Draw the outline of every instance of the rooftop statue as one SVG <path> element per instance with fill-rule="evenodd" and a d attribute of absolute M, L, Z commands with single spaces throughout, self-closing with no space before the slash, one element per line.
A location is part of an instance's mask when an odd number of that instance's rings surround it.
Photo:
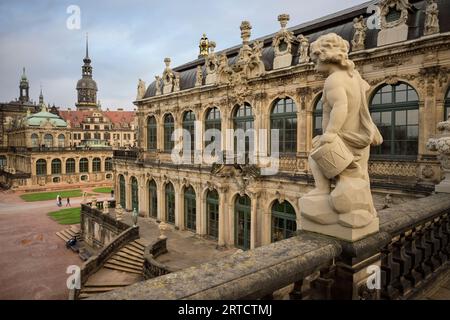
<path fill-rule="evenodd" d="M 369 111 L 366 97 L 366 93 L 370 87 L 366 81 L 362 79 L 353 62 L 348 59 L 349 43 L 336 34 L 332 33 L 319 37 L 310 47 L 311 60 L 316 64 L 317 71 L 327 75 L 323 92 L 323 135 L 313 138 L 313 148 L 309 160 L 309 164 L 315 180 L 316 188 L 300 199 L 300 206 L 302 214 L 301 229 L 325 234 L 350 241 L 354 241 L 379 230 L 379 224 L 376 211 L 373 205 L 368 172 L 368 161 L 371 144 L 378 145 L 382 143 L 382 137 L 372 120 Z M 335 182 L 335 189 L 331 190 L 332 178 Z"/>

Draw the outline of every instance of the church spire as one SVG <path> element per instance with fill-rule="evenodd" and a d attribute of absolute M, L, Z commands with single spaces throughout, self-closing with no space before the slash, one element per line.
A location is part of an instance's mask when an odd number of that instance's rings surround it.
<path fill-rule="evenodd" d="M 88 48 L 88 33 L 86 33 L 86 55 L 85 59 L 89 59 Z"/>
<path fill-rule="evenodd" d="M 42 89 L 42 83 L 40 87 L 39 103 L 40 105 L 44 103 L 44 99 Z"/>
<path fill-rule="evenodd" d="M 19 101 L 23 103 L 28 102 L 29 102 L 29 85 L 28 80 L 25 73 L 25 67 L 23 67 L 23 71 L 20 82 L 19 88 L 20 90 Z"/>

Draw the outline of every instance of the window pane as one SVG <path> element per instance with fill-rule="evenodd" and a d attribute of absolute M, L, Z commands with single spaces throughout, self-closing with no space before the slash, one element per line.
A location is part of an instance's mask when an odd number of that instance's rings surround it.
<path fill-rule="evenodd" d="M 400 111 L 396 111 L 395 114 L 395 124 L 398 125 L 406 125 L 406 111 L 404 110 Z"/>
<path fill-rule="evenodd" d="M 418 110 L 408 110 L 407 115 L 408 126 L 409 125 L 414 125 L 419 123 L 418 120 Z"/>

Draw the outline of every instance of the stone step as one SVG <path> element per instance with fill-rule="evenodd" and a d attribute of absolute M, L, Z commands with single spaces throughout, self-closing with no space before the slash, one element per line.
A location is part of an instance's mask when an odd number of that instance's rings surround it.
<path fill-rule="evenodd" d="M 107 264 L 111 264 L 114 265 L 121 267 L 132 269 L 136 271 L 142 271 L 143 267 L 141 266 L 136 266 L 122 261 L 111 258 L 107 262 Z"/>
<path fill-rule="evenodd" d="M 128 254 L 124 252 L 119 251 L 114 255 L 117 255 L 126 259 L 132 260 L 139 263 L 144 263 L 144 261 L 143 257 L 138 257 L 131 255 Z"/>
<path fill-rule="evenodd" d="M 126 248 L 142 256 L 143 256 L 144 252 L 144 251 L 133 246 L 129 244 L 124 247 L 125 248 Z"/>
<path fill-rule="evenodd" d="M 123 257 L 118 255 L 115 255 L 111 257 L 113 259 L 136 266 L 137 267 L 143 267 L 143 262 L 138 262 L 134 260 L 126 258 Z"/>
<path fill-rule="evenodd" d="M 70 239 L 68 237 L 60 232 L 56 232 L 56 235 L 64 241 L 66 242 Z"/>
<path fill-rule="evenodd" d="M 115 270 L 122 271 L 135 274 L 142 274 L 142 270 L 138 271 L 134 269 L 123 267 L 112 264 L 111 264 L 107 262 L 104 266 L 106 268 Z"/>
<path fill-rule="evenodd" d="M 86 287 L 82 288 L 80 293 L 82 294 L 83 293 L 99 293 L 106 292 L 117 289 L 122 287 L 124 286 L 108 286 L 96 287 L 92 287 L 84 286 Z"/>
<path fill-rule="evenodd" d="M 99 287 L 97 288 L 109 287 L 107 288 L 111 287 L 118 288 L 127 286 L 136 283 L 134 282 L 105 282 L 101 281 L 99 282 L 95 282 L 90 279 L 88 279 L 83 288 L 89 287 L 90 288 L 94 288 Z"/>
<path fill-rule="evenodd" d="M 78 226 L 71 226 L 70 229 L 71 230 L 75 233 L 78 233 L 79 235 L 80 231 L 80 227 Z"/>
<path fill-rule="evenodd" d="M 123 252 L 135 257 L 138 258 L 142 259 L 143 258 L 143 254 L 129 249 L 130 248 L 125 247 L 121 249 L 120 252 Z"/>
<path fill-rule="evenodd" d="M 142 239 L 137 239 L 133 241 L 140 245 L 144 248 L 147 246 Z"/>
<path fill-rule="evenodd" d="M 86 299 L 92 296 L 92 294 L 86 293 L 81 293 L 78 295 L 78 299 L 82 300 L 85 299 Z"/>
<path fill-rule="evenodd" d="M 136 241 L 132 241 L 130 244 L 134 246 L 139 249 L 144 250 L 146 246 L 144 246 L 144 245 L 140 243 L 135 240 Z"/>
<path fill-rule="evenodd" d="M 72 238 L 73 236 L 70 232 L 66 230 L 62 230 L 61 233 L 65 235 L 68 239 Z"/>

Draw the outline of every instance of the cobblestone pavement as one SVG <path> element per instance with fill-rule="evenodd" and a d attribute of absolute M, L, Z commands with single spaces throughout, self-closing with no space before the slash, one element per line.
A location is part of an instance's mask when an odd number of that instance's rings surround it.
<path fill-rule="evenodd" d="M 66 282 L 67 277 L 66 268 L 70 265 L 81 265 L 82 263 L 77 254 L 65 248 L 64 242 L 54 233 L 69 227 L 60 225 L 49 218 L 46 213 L 61 209 L 56 206 L 54 200 L 38 202 L 25 202 L 19 198 L 20 193 L 12 193 L 0 192 L 0 282 L 2 286 L 0 293 L 0 299 L 68 299 L 68 293 Z M 72 198 L 72 206 L 78 206 L 82 198 Z"/>

